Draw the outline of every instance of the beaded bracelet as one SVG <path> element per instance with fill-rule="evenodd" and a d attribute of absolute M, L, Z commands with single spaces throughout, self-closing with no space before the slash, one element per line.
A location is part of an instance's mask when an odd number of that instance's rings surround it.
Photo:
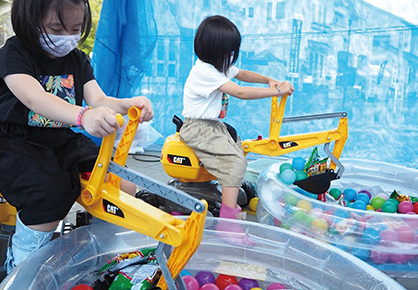
<path fill-rule="evenodd" d="M 83 131 L 84 129 L 84 127 L 82 125 L 81 120 L 84 113 L 89 110 L 93 108 L 90 106 L 86 106 L 82 108 L 79 113 L 77 117 L 77 126 L 79 129 Z"/>
<path fill-rule="evenodd" d="M 278 96 L 281 97 L 282 96 L 281 91 L 278 86 L 275 86 L 278 92 Z"/>

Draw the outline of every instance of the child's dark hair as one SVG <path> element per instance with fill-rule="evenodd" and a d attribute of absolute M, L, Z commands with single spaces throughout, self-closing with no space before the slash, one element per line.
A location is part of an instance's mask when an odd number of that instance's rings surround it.
<path fill-rule="evenodd" d="M 83 23 L 81 29 L 81 42 L 83 42 L 89 35 L 92 23 L 91 12 L 89 0 L 14 0 L 12 5 L 11 14 L 11 19 L 14 32 L 22 44 L 31 52 L 39 54 L 45 54 L 40 44 L 39 39 L 40 35 L 43 30 L 43 20 L 51 8 L 55 10 L 60 21 L 64 28 L 66 28 L 63 22 L 63 16 L 66 5 L 70 4 L 75 5 L 82 3 L 85 3 L 85 11 Z"/>
<path fill-rule="evenodd" d="M 204 62 L 212 64 L 217 70 L 223 73 L 226 73 L 230 66 L 236 63 L 239 55 L 239 50 L 241 42 L 241 36 L 235 24 L 223 16 L 217 15 L 213 15 L 205 18 L 198 28 L 194 40 L 194 50 L 199 59 Z M 231 61 L 231 52 L 233 56 Z"/>

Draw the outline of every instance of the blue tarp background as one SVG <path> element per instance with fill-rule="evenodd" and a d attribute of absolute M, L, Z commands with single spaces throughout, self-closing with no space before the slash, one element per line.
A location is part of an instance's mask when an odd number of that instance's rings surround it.
<path fill-rule="evenodd" d="M 165 137 L 174 133 L 175 128 L 171 121 L 174 114 L 181 116 L 183 86 L 189 72 L 196 59 L 193 50 L 193 37 L 200 22 L 208 15 L 221 14 L 231 19 L 238 27 L 242 35 L 241 51 L 237 66 L 241 68 L 255 71 L 277 79 L 291 81 L 297 89 L 287 103 L 285 117 L 341 111 L 347 111 L 349 120 L 349 137 L 341 157 L 376 160 L 418 168 L 418 135 L 417 76 L 418 54 L 418 27 L 401 18 L 361 0 L 327 0 L 313 1 L 307 0 L 267 1 L 199 0 L 195 1 L 169 0 L 114 1 L 104 0 L 94 48 L 92 61 L 98 81 L 106 94 L 123 98 L 138 95 L 145 95 L 151 99 L 155 112 L 153 127 Z M 269 128 L 270 99 L 246 101 L 232 98 L 226 121 L 236 128 L 242 139 L 253 139 L 260 135 L 267 137 Z M 284 124 L 280 135 L 319 131 L 336 127 L 336 120 Z M 310 151 L 299 153 L 306 157 Z M 164 137 L 156 143 L 163 144 Z"/>

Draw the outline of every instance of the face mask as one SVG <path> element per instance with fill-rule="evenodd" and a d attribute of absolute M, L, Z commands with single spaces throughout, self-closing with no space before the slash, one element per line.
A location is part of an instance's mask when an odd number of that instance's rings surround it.
<path fill-rule="evenodd" d="M 43 33 L 40 37 L 40 43 L 43 50 L 52 55 L 56 57 L 62 57 L 66 55 L 76 48 L 81 37 L 81 34 L 69 35 L 57 35 L 47 34 Z"/>

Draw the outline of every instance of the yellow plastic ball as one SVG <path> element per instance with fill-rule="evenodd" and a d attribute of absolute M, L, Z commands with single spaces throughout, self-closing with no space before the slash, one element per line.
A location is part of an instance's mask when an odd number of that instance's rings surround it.
<path fill-rule="evenodd" d="M 375 210 L 373 206 L 369 205 L 367 205 L 366 210 L 373 210 L 374 211 Z"/>
<path fill-rule="evenodd" d="M 328 231 L 328 224 L 326 220 L 322 218 L 316 218 L 312 223 L 312 227 L 318 228 L 325 231 Z"/>
<path fill-rule="evenodd" d="M 307 213 L 311 212 L 312 206 L 311 202 L 302 199 L 298 201 L 296 206 L 303 210 Z"/>
<path fill-rule="evenodd" d="M 258 202 L 258 197 L 255 197 L 251 199 L 249 203 L 249 206 L 252 211 L 256 211 Z"/>

